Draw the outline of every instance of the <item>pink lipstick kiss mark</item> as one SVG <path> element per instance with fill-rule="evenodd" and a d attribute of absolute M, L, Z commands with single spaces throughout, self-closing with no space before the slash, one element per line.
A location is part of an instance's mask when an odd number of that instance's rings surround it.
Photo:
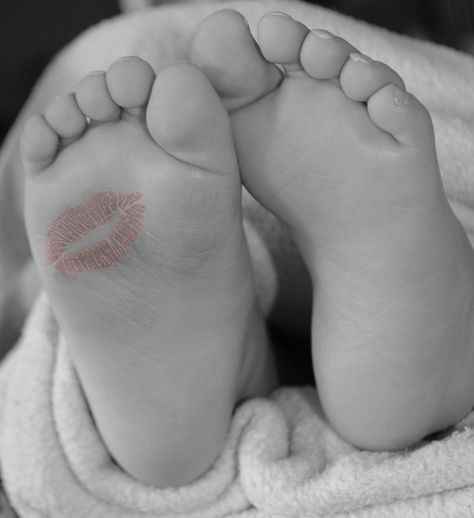
<path fill-rule="evenodd" d="M 109 191 L 97 193 L 76 206 L 61 213 L 53 222 L 48 232 L 46 244 L 47 263 L 51 265 L 58 271 L 62 273 L 77 273 L 96 270 L 107 267 L 118 260 L 136 240 L 143 227 L 145 207 L 137 202 L 142 196 L 140 192 L 130 193 L 124 193 Z M 118 212 L 122 214 L 108 234 L 105 239 L 72 253 L 66 251 L 68 245 L 83 238 L 99 227 L 105 224 Z"/>

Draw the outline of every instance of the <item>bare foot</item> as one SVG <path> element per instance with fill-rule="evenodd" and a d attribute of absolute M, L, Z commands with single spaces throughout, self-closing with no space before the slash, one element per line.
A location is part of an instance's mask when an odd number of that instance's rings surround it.
<path fill-rule="evenodd" d="M 430 116 L 424 106 L 406 90 L 402 78 L 385 64 L 371 60 L 342 39 L 326 31 L 312 30 L 282 13 L 269 13 L 258 22 L 258 47 L 241 14 L 226 9 L 209 16 L 198 29 L 191 50 L 191 60 L 204 71 L 229 109 L 243 182 L 250 192 L 267 208 L 287 224 L 306 261 L 313 283 L 313 364 L 322 403 L 335 429 L 352 444 L 371 449 L 399 449 L 413 443 L 426 435 L 455 423 L 472 408 L 474 401 L 473 285 L 473 252 L 462 227 L 450 209 L 441 183 Z M 276 64 L 282 65 L 284 76 Z"/>
<path fill-rule="evenodd" d="M 136 478 L 157 486 L 182 485 L 200 476 L 214 462 L 224 442 L 234 404 L 243 398 L 266 393 L 275 381 L 264 325 L 255 304 L 254 279 L 242 225 L 241 186 L 228 116 L 217 94 L 199 69 L 188 63 L 179 63 L 162 70 L 157 77 L 147 63 L 134 57 L 116 61 L 107 71 L 90 74 L 79 83 L 75 92 L 52 101 L 44 115 L 31 118 L 23 134 L 22 151 L 26 169 L 26 220 L 33 254 L 51 303 L 72 354 L 95 420 L 106 444 L 118 463 Z"/>

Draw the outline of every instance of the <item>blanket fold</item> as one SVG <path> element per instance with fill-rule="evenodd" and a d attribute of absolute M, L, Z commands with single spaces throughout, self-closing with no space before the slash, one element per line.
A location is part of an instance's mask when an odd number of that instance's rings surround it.
<path fill-rule="evenodd" d="M 424 441 L 401 452 L 373 452 L 358 450 L 340 438 L 326 421 L 314 387 L 281 388 L 265 399 L 255 399 L 242 403 L 234 413 L 226 444 L 214 466 L 202 477 L 188 486 L 163 489 L 152 488 L 131 478 L 114 463 L 101 440 L 88 409 L 64 341 L 58 329 L 46 295 L 42 293 L 25 328 L 24 336 L 0 370 L 0 403 L 1 423 L 0 450 L 3 478 L 12 503 L 22 517 L 102 518 L 167 517 L 214 518 L 232 516 L 243 518 L 292 517 L 352 517 L 356 518 L 411 517 L 468 517 L 474 514 L 474 413 L 470 414 L 448 434 L 438 440 Z"/>

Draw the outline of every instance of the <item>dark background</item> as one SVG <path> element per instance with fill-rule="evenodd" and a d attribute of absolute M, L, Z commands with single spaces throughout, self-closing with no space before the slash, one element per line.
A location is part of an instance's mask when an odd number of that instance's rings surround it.
<path fill-rule="evenodd" d="M 39 74 L 57 51 L 85 29 L 101 20 L 118 14 L 120 10 L 118 0 L 2 0 L 0 22 L 0 143 L 11 125 Z M 395 31 L 431 40 L 468 51 L 474 50 L 474 0 L 323 0 L 317 3 Z M 128 0 L 132 5 L 134 0 Z M 152 2 L 158 4 L 159 0 Z"/>

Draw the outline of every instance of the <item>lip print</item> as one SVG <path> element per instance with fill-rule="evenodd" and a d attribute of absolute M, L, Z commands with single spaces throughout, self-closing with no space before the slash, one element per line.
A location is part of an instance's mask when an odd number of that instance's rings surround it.
<path fill-rule="evenodd" d="M 61 213 L 53 222 L 48 232 L 46 240 L 46 262 L 62 273 L 77 273 L 97 270 L 109 266 L 118 260 L 136 240 L 142 229 L 146 207 L 137 201 L 142 197 L 142 192 L 124 193 L 110 191 L 104 191 L 95 194 L 78 205 Z M 116 215 L 119 210 L 121 216 L 105 238 L 76 252 L 71 253 L 67 251 L 68 245 L 83 238 L 99 227 L 105 224 Z"/>

